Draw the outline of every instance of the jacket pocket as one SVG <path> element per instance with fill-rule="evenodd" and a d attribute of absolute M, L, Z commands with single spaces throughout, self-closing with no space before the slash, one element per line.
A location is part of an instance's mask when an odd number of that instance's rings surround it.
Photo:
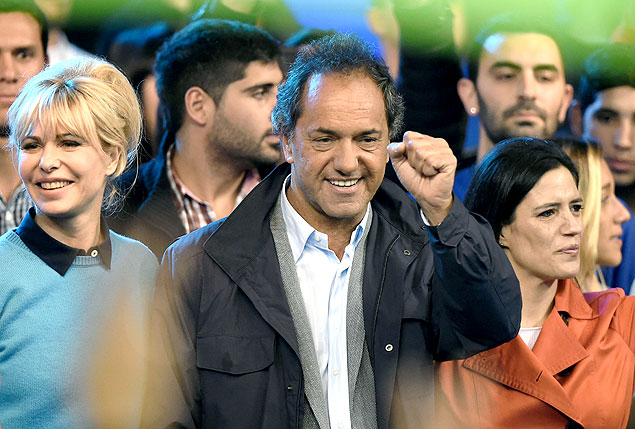
<path fill-rule="evenodd" d="M 257 337 L 212 336 L 214 337 L 198 337 L 197 342 L 197 367 L 204 369 L 238 375 L 262 370 L 270 366 L 274 360 L 274 344 L 275 336 Z"/>
<path fill-rule="evenodd" d="M 416 319 L 427 323 L 431 323 L 431 294 L 430 289 L 428 286 L 421 284 L 416 284 L 413 288 L 407 291 L 404 297 L 403 319 Z"/>

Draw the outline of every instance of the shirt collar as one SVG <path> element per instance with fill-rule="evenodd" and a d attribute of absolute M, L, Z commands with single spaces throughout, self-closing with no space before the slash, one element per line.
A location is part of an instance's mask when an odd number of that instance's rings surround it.
<path fill-rule="evenodd" d="M 290 245 L 294 259 L 296 263 L 302 254 L 307 242 L 311 236 L 316 231 L 293 207 L 288 200 L 286 194 L 286 190 L 290 180 L 290 174 L 284 181 L 281 193 L 281 205 L 283 217 L 286 227 Z M 351 242 L 355 247 L 362 236 L 365 227 L 368 221 L 371 208 L 369 203 L 364 217 L 360 223 L 351 234 Z"/>
<path fill-rule="evenodd" d="M 31 207 L 16 231 L 19 237 L 32 252 L 41 259 L 49 266 L 61 275 L 64 276 L 77 256 L 89 255 L 95 257 L 99 257 L 102 264 L 108 269 L 110 269 L 111 261 L 111 254 L 112 250 L 108 225 L 103 217 L 101 219 L 100 228 L 105 240 L 98 245 L 93 247 L 87 251 L 70 247 L 56 240 L 46 233 L 35 221 L 35 208 Z"/>
<path fill-rule="evenodd" d="M 174 193 L 178 194 L 179 198 L 178 204 L 180 209 L 183 205 L 183 198 L 188 197 L 199 204 L 209 206 L 209 204 L 201 199 L 192 192 L 189 188 L 179 177 L 174 168 L 173 160 L 172 160 L 176 146 L 173 143 L 169 148 L 166 158 L 167 168 L 167 174 L 168 180 Z M 262 180 L 258 171 L 256 168 L 250 170 L 246 170 L 240 189 L 236 205 L 252 190 Z"/>

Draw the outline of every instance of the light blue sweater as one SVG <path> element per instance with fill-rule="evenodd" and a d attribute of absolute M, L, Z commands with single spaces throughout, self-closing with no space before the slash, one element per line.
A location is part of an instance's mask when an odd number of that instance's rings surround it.
<path fill-rule="evenodd" d="M 113 337 L 120 344 L 135 344 L 129 349 L 144 349 L 144 335 L 137 335 L 148 327 L 149 313 L 158 266 L 155 256 L 141 243 L 111 232 L 112 257 L 110 271 L 98 259 L 88 256 L 77 256 L 64 277 L 57 273 L 32 252 L 13 230 L 0 237 L 0 424 L 3 429 L 44 428 L 70 428 L 93 427 L 98 425 L 93 406 L 100 393 L 95 391 L 93 380 L 104 374 L 95 374 L 96 368 L 117 369 L 120 362 L 108 362 L 110 356 L 116 361 L 121 355 L 112 344 Z M 123 415 L 122 426 L 137 426 L 142 398 L 143 384 L 136 381 L 127 380 L 130 384 L 128 391 L 138 404 L 126 404 L 137 411 Z M 105 374 L 106 380 L 112 377 L 113 383 L 121 383 L 115 370 Z M 132 367 L 143 369 L 143 354 L 134 352 L 132 356 L 142 364 Z"/>

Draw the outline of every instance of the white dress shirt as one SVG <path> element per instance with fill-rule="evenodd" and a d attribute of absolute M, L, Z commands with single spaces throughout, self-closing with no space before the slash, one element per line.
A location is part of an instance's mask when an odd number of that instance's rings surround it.
<path fill-rule="evenodd" d="M 328 409 L 331 429 L 351 429 L 347 359 L 346 318 L 348 285 L 354 253 L 366 226 L 371 208 L 369 203 L 364 218 L 352 233 L 350 242 L 346 247 L 341 262 L 333 251 L 328 248 L 328 236 L 316 230 L 307 223 L 290 204 L 286 196 L 288 176 L 283 187 L 281 197 L 281 206 L 288 237 L 311 330 L 321 376 L 323 391 Z"/>

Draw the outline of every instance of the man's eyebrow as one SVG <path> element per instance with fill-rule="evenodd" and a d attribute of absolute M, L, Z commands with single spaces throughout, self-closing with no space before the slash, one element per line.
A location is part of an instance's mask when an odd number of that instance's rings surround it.
<path fill-rule="evenodd" d="M 330 129 L 319 127 L 319 128 L 312 130 L 309 131 L 309 134 L 315 133 L 319 133 L 331 135 L 337 135 L 339 134 L 335 131 Z"/>
<path fill-rule="evenodd" d="M 37 49 L 37 45 L 33 44 L 26 44 L 22 45 L 19 45 L 11 47 L 10 50 L 14 52 L 19 51 L 32 51 Z"/>
<path fill-rule="evenodd" d="M 247 92 L 245 93 L 256 91 L 254 90 L 270 89 L 278 85 L 271 83 L 261 83 L 263 84 L 259 84 L 253 85 L 244 89 L 243 88 L 243 92 Z"/>
<path fill-rule="evenodd" d="M 314 133 L 320 133 L 332 135 L 340 135 L 337 131 L 321 127 L 310 131 L 309 134 Z M 372 128 L 373 129 L 363 130 L 357 133 L 354 134 L 357 136 L 361 136 L 375 134 L 380 134 L 383 132 L 380 130 Z"/>
<path fill-rule="evenodd" d="M 500 68 L 511 68 L 515 70 L 521 70 L 521 66 L 518 64 L 512 62 L 506 61 L 496 61 L 490 68 L 490 70 L 492 70 Z"/>
<path fill-rule="evenodd" d="M 377 129 L 372 128 L 374 129 L 365 130 L 358 133 L 356 134 L 359 136 L 369 135 L 374 134 L 382 134 L 382 131 Z"/>
<path fill-rule="evenodd" d="M 615 116 L 618 116 L 618 112 L 615 110 L 610 108 L 604 107 L 602 107 L 593 113 L 594 116 L 600 114 Z"/>
<path fill-rule="evenodd" d="M 551 64 L 540 64 L 533 67 L 534 72 L 535 71 L 547 71 L 558 72 L 558 68 L 555 65 Z"/>

